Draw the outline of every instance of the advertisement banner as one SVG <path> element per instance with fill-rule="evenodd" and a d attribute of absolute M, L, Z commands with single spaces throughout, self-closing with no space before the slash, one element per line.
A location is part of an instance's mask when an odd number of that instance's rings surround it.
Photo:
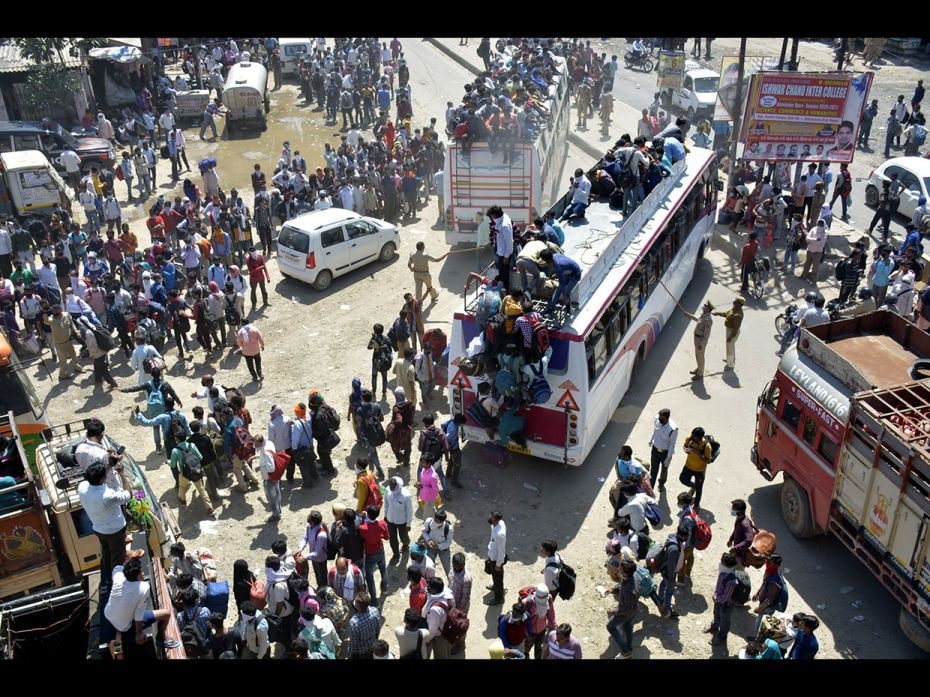
<path fill-rule="evenodd" d="M 682 86 L 684 76 L 685 60 L 685 53 L 677 51 L 673 52 L 664 50 L 659 52 L 657 86 L 660 90 L 668 88 L 672 88 L 676 89 Z"/>
<path fill-rule="evenodd" d="M 743 158 L 751 160 L 812 160 L 850 163 L 854 157 L 860 117 L 867 98 L 873 75 L 870 71 L 857 76 L 850 73 L 810 73 L 760 72 L 752 77 L 740 141 L 744 144 Z"/>
<path fill-rule="evenodd" d="M 744 62 L 744 73 L 742 95 L 742 104 L 736 105 L 736 99 L 737 85 L 739 69 L 739 56 L 724 56 L 721 65 L 720 82 L 714 114 L 714 121 L 735 121 L 735 114 L 743 112 L 748 96 L 751 76 L 761 71 L 771 71 L 777 69 L 778 61 L 777 57 L 746 56 Z"/>

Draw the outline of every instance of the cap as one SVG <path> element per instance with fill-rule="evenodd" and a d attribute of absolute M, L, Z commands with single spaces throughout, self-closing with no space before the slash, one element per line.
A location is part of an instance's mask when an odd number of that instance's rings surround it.
<path fill-rule="evenodd" d="M 704 307 L 706 307 L 711 311 L 713 311 L 715 307 L 711 301 L 707 299 L 704 303 Z"/>
<path fill-rule="evenodd" d="M 734 302 L 742 306 L 746 304 L 746 299 L 742 296 L 738 296 L 735 300 Z"/>
<path fill-rule="evenodd" d="M 666 417 L 670 416 L 670 410 L 666 408 L 662 409 L 658 412 L 659 417 L 660 416 L 666 416 Z"/>
<path fill-rule="evenodd" d="M 549 590 L 545 583 L 541 583 L 536 586 L 535 594 L 537 598 L 545 598 L 549 596 Z"/>

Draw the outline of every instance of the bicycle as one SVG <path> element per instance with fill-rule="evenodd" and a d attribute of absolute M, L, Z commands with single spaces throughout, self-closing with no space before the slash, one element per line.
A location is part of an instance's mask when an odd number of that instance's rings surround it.
<path fill-rule="evenodd" d="M 769 258 L 763 258 L 756 261 L 753 269 L 749 275 L 750 284 L 749 287 L 749 294 L 756 299 L 761 299 L 764 293 L 764 287 L 767 281 L 771 268 Z"/>

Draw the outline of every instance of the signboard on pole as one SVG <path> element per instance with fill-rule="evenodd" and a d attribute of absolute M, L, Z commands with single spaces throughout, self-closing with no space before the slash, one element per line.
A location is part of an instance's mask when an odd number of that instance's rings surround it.
<path fill-rule="evenodd" d="M 661 90 L 668 88 L 676 89 L 681 87 L 683 82 L 685 63 L 685 52 L 659 51 L 657 87 Z"/>
<path fill-rule="evenodd" d="M 774 57 L 746 56 L 744 62 L 744 75 L 742 95 L 742 104 L 737 105 L 736 100 L 739 60 L 739 56 L 726 56 L 722 58 L 720 80 L 713 120 L 718 122 L 735 120 L 735 115 L 743 111 L 749 91 L 749 83 L 752 75 L 764 70 L 770 71 L 777 69 L 778 59 Z"/>
<path fill-rule="evenodd" d="M 751 160 L 811 160 L 850 163 L 854 157 L 860 117 L 868 96 L 873 75 L 870 71 L 859 75 L 848 73 L 813 73 L 759 72 L 752 78 L 740 140 L 744 145 L 743 158 Z"/>

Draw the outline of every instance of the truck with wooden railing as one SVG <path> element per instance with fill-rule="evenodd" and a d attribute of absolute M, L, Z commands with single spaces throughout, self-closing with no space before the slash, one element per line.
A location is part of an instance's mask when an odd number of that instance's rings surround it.
<path fill-rule="evenodd" d="M 836 536 L 901 604 L 900 628 L 912 642 L 930 653 L 930 380 L 919 380 L 921 364 L 930 357 L 930 336 L 909 321 L 886 309 L 801 330 L 797 345 L 786 351 L 772 381 L 767 384 L 758 400 L 756 432 L 750 459 L 769 482 L 782 473 L 781 508 L 787 527 L 798 538 L 829 532 Z"/>

